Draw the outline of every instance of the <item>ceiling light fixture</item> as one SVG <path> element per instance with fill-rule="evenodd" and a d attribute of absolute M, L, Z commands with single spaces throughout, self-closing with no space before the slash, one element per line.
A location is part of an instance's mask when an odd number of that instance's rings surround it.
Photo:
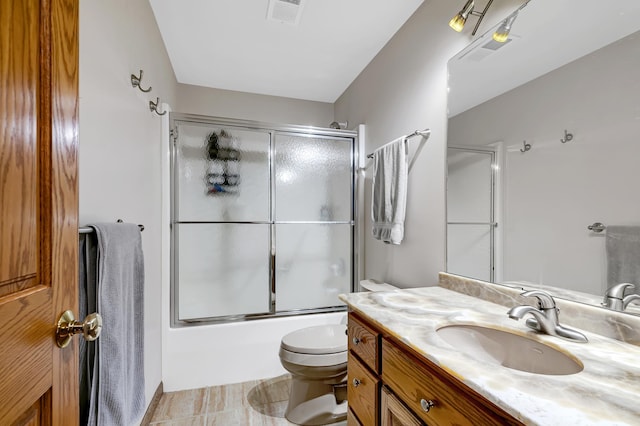
<path fill-rule="evenodd" d="M 507 41 L 512 25 L 518 15 L 517 11 L 508 17 L 502 22 L 498 28 L 493 34 L 493 38 L 496 42 L 503 43 Z"/>
<path fill-rule="evenodd" d="M 472 35 L 475 35 L 487 11 L 492 4 L 493 0 L 489 0 L 486 5 L 482 12 L 478 12 L 474 11 L 474 0 L 468 0 L 458 14 L 453 17 L 449 23 L 449 26 L 457 32 L 461 32 L 464 26 L 469 15 L 473 16 L 477 16 L 479 18 L 472 32 Z"/>

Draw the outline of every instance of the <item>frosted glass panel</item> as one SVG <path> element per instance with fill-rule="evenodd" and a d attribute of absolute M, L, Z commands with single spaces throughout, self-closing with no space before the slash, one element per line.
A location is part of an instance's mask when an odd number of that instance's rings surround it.
<path fill-rule="evenodd" d="M 352 216 L 351 140 L 313 138 L 276 134 L 275 139 L 275 165 L 276 181 L 275 196 L 277 221 L 350 221 Z"/>
<path fill-rule="evenodd" d="M 449 222 L 491 222 L 492 179 L 492 153 L 467 152 L 454 149 L 448 149 L 447 161 L 448 165 L 447 188 L 447 217 Z"/>
<path fill-rule="evenodd" d="M 178 129 L 178 137 L 176 153 L 175 174 L 177 189 L 177 221 L 266 221 L 270 220 L 270 184 L 269 151 L 270 135 L 265 132 L 214 127 L 205 125 L 193 125 L 179 124 Z"/>
<path fill-rule="evenodd" d="M 351 226 L 347 224 L 281 224 L 276 226 L 276 295 L 276 311 L 337 306 L 344 304 L 337 298 L 340 293 L 349 293 L 351 284 Z"/>
<path fill-rule="evenodd" d="M 178 224 L 179 292 L 179 320 L 231 315 L 263 313 L 270 311 L 270 258 L 269 233 L 270 225 L 262 224 Z"/>
<path fill-rule="evenodd" d="M 491 281 L 491 229 L 490 225 L 461 225 L 449 224 L 447 228 L 447 272 L 487 281 Z"/>

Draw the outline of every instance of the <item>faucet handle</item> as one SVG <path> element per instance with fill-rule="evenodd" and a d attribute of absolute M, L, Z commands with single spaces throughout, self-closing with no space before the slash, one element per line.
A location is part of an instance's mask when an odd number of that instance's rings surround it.
<path fill-rule="evenodd" d="M 635 285 L 631 283 L 619 283 L 621 284 L 616 284 L 608 288 L 605 293 L 605 297 L 609 297 L 619 299 L 623 299 L 625 292 L 627 288 L 634 289 Z"/>
<path fill-rule="evenodd" d="M 536 297 L 538 301 L 539 309 L 555 309 L 556 307 L 555 301 L 552 296 L 548 293 L 544 291 L 540 290 L 530 290 L 532 291 L 527 291 L 520 294 L 521 296 L 528 297 Z"/>

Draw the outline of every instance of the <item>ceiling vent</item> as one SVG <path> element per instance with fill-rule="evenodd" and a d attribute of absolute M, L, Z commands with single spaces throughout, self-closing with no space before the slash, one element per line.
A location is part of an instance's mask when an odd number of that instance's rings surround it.
<path fill-rule="evenodd" d="M 480 39 L 481 44 L 477 43 L 471 48 L 462 53 L 458 58 L 459 61 L 463 60 L 468 61 L 473 61 L 478 62 L 483 60 L 492 54 L 520 37 L 510 35 L 506 42 L 501 43 L 491 39 L 485 42 Z"/>
<path fill-rule="evenodd" d="M 481 47 L 484 49 L 488 49 L 494 51 L 499 49 L 503 47 L 509 43 L 513 40 L 512 38 L 508 38 L 505 42 L 498 42 L 492 39 Z"/>
<path fill-rule="evenodd" d="M 267 14 L 267 19 L 273 21 L 295 25 L 299 23 L 304 5 L 305 0 L 269 0 L 269 4 Z"/>

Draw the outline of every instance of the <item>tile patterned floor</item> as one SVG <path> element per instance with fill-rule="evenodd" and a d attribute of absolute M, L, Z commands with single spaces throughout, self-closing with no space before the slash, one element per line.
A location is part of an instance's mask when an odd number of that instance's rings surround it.
<path fill-rule="evenodd" d="M 290 388 L 290 375 L 284 375 L 272 379 L 251 381 L 238 384 L 226 385 L 167 393 L 163 395 L 153 416 L 151 422 L 151 426 L 288 426 L 294 424 L 287 421 L 284 416 Z M 346 421 L 332 424 L 332 426 L 346 426 Z"/>

